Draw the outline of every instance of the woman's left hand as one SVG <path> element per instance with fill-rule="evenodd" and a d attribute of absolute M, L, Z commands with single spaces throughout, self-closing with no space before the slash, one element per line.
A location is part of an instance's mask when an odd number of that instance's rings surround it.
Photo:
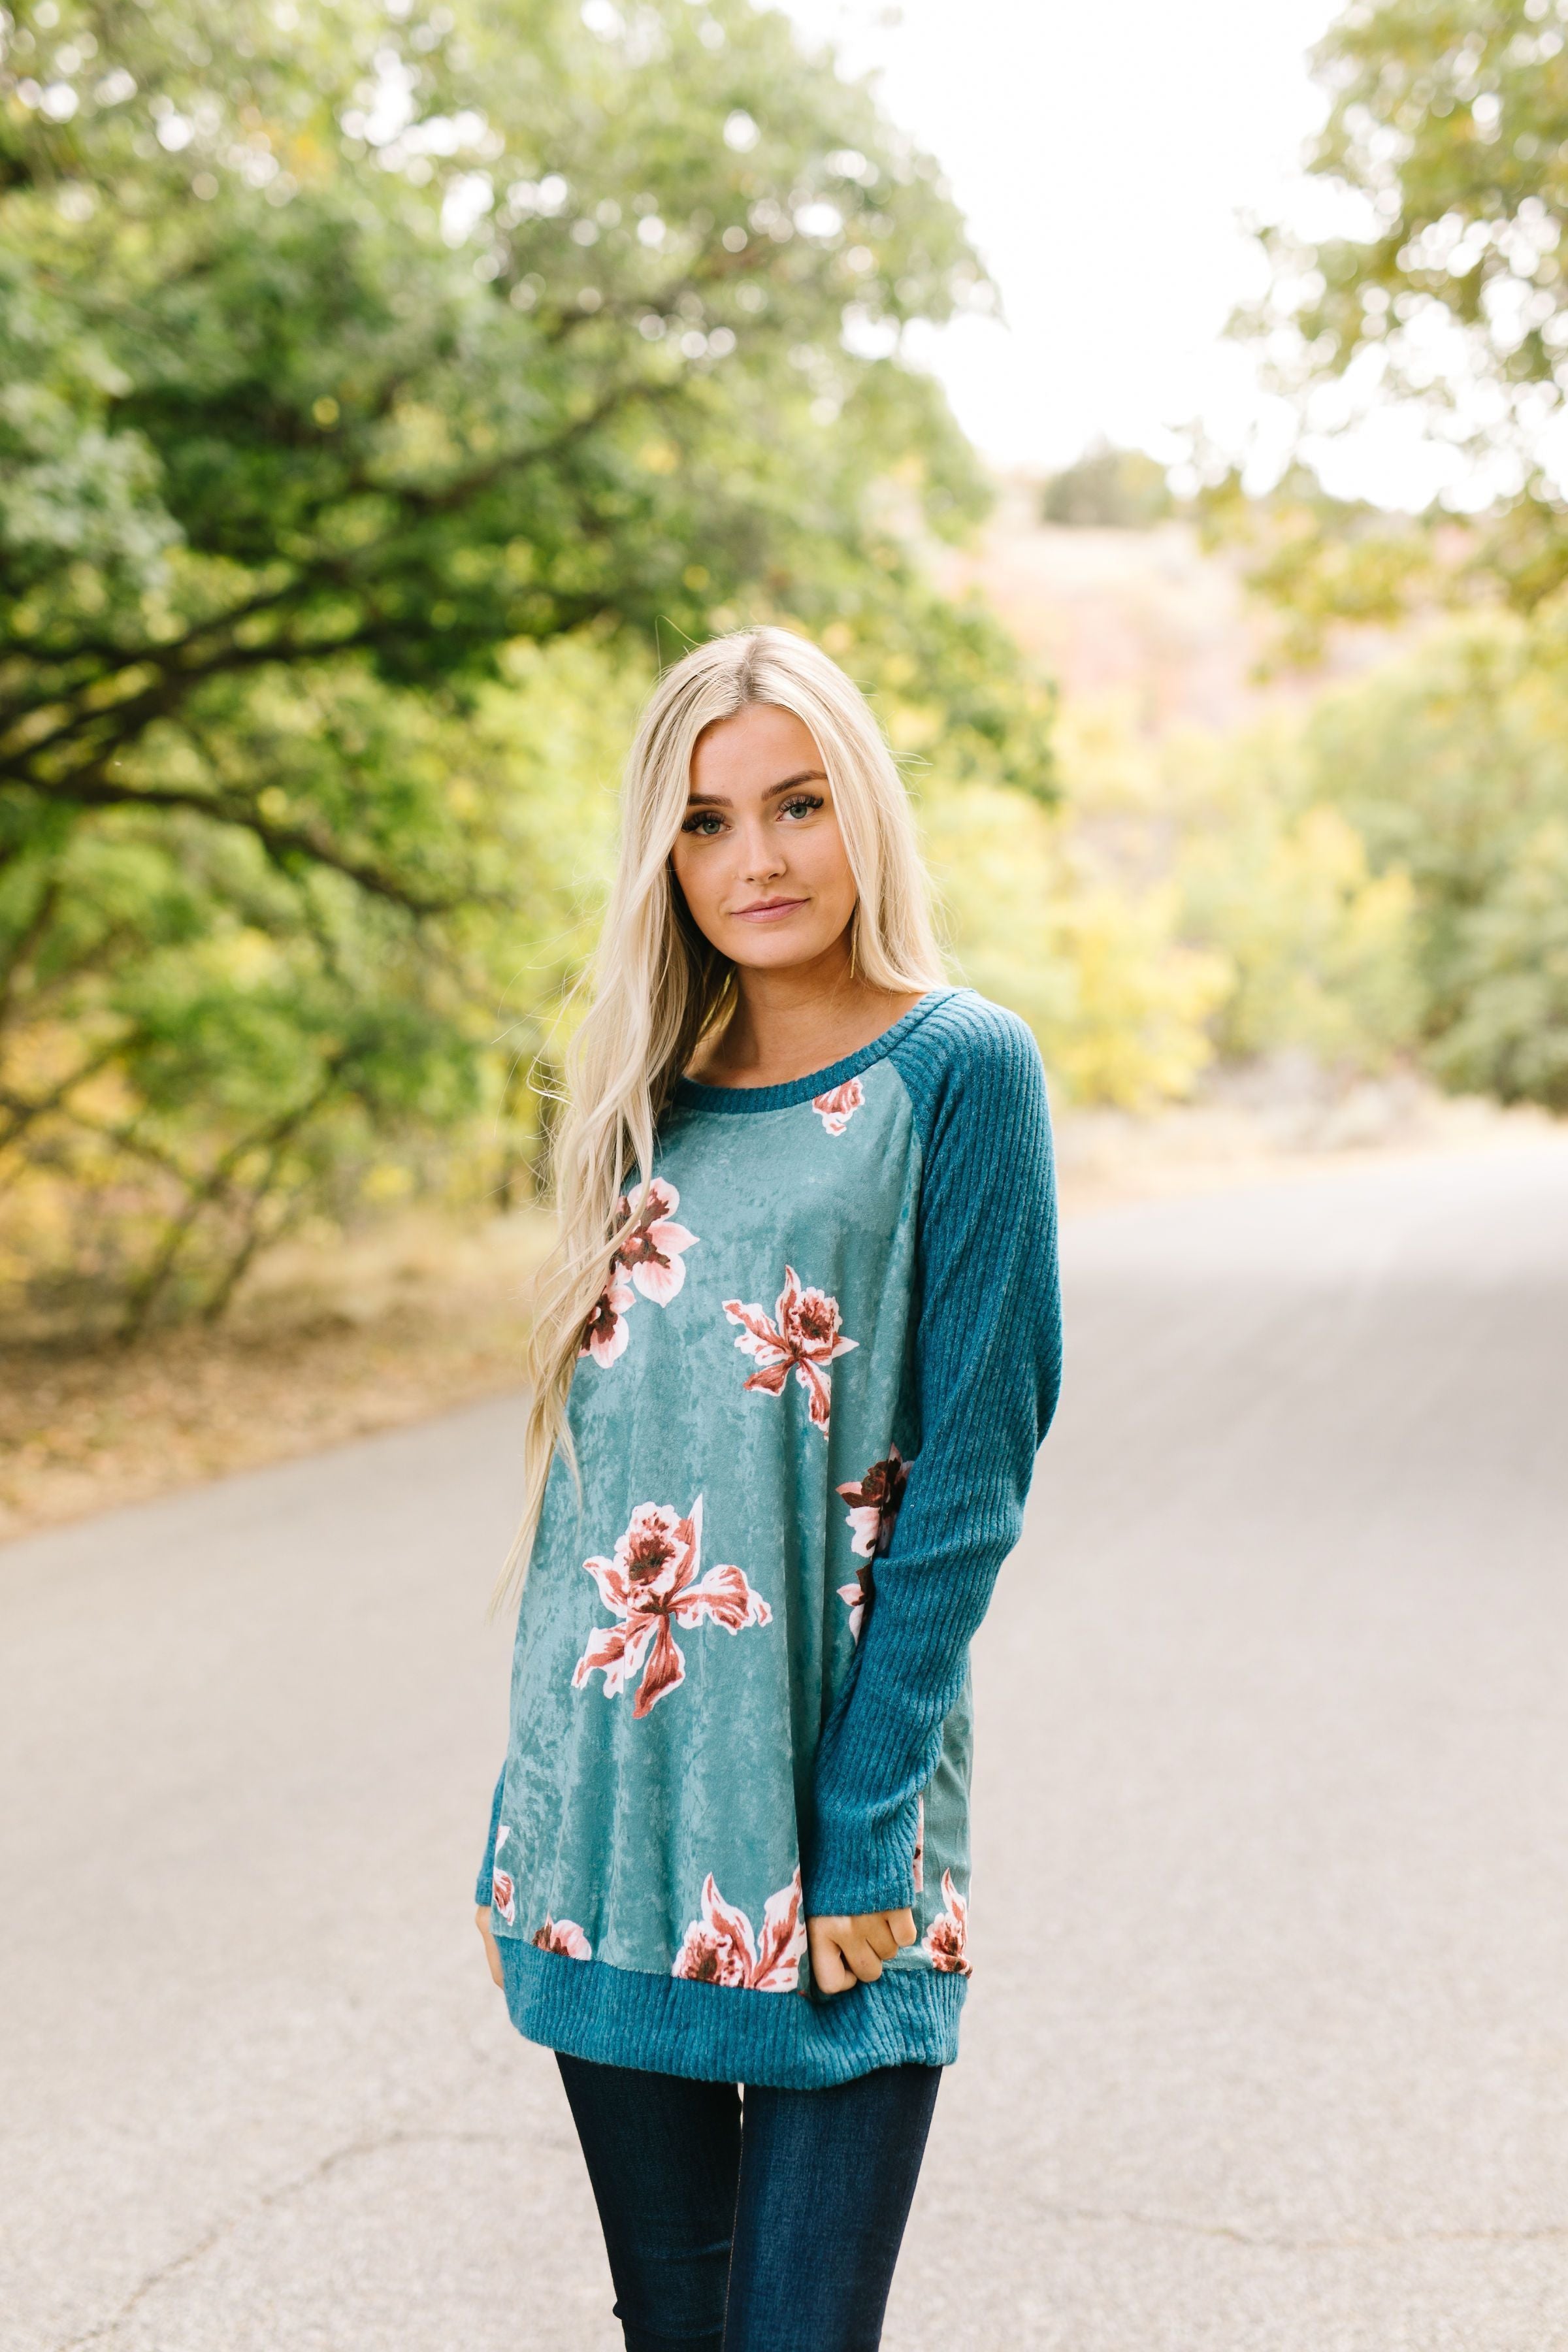
<path fill-rule="evenodd" d="M 905 1908 L 852 1916 L 826 1916 L 807 1919 L 807 1937 L 813 1976 L 818 1991 L 831 1995 L 849 1989 L 856 1983 L 879 1979 L 883 1963 L 916 1940 L 912 1910 Z"/>

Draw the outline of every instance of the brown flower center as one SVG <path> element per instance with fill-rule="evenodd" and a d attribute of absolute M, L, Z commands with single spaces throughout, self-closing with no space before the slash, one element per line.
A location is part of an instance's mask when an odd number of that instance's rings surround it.
<path fill-rule="evenodd" d="M 626 1552 L 626 1570 L 629 1577 L 636 1581 L 653 1580 L 677 1556 L 676 1546 L 662 1533 L 646 1532 L 634 1538 Z"/>

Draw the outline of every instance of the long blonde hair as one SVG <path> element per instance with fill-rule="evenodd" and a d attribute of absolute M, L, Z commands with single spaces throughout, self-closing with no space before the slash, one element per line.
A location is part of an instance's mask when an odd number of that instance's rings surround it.
<path fill-rule="evenodd" d="M 720 636 L 694 649 L 664 675 L 644 708 L 624 775 L 618 864 L 592 974 L 592 1003 L 566 1054 L 566 1098 L 552 1153 L 560 1235 L 538 1278 L 528 1363 L 531 1394 L 526 1423 L 523 1517 L 497 1588 L 498 1605 L 522 1580 L 556 1453 L 576 1469 L 565 1407 L 585 1327 L 605 1289 L 616 1255 L 646 1203 L 658 1118 L 701 1039 L 729 1016 L 736 999 L 735 968 L 695 928 L 674 880 L 669 859 L 688 803 L 692 754 L 702 730 L 755 703 L 790 710 L 811 732 L 823 761 L 858 897 L 850 929 L 854 970 L 874 987 L 899 993 L 923 992 L 944 979 L 908 797 L 877 720 L 858 687 L 817 646 L 784 629 L 765 627 Z"/>

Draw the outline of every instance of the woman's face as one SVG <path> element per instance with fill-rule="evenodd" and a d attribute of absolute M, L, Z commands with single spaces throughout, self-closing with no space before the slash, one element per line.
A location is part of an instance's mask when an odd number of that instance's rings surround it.
<path fill-rule="evenodd" d="M 692 756 L 689 804 L 672 854 L 672 866 L 692 918 L 707 940 L 738 966 L 778 971 L 820 960 L 846 938 L 857 897 L 820 753 L 809 730 L 796 716 L 774 706 L 752 705 L 703 730 Z"/>

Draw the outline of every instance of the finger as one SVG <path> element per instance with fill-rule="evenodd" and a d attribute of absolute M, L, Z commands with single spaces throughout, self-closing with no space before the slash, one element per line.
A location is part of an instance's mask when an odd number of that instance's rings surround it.
<path fill-rule="evenodd" d="M 890 1924 L 885 1916 L 879 1916 L 867 1921 L 863 1933 L 865 1940 L 879 1958 L 883 1960 L 890 1959 L 895 1956 L 899 1947 Z"/>
<path fill-rule="evenodd" d="M 863 1934 L 844 1948 L 845 1957 L 858 1979 L 862 1982 L 873 1982 L 879 1979 L 882 1972 L 881 1960 Z"/>
<path fill-rule="evenodd" d="M 815 1923 L 808 1923 L 808 1942 L 813 1977 L 819 1991 L 831 1995 L 849 1989 L 857 1980 L 847 1965 L 837 1942 Z"/>
<path fill-rule="evenodd" d="M 886 1915 L 899 1948 L 903 1949 L 916 1941 L 916 1931 L 912 1910 L 906 1908 Z"/>

